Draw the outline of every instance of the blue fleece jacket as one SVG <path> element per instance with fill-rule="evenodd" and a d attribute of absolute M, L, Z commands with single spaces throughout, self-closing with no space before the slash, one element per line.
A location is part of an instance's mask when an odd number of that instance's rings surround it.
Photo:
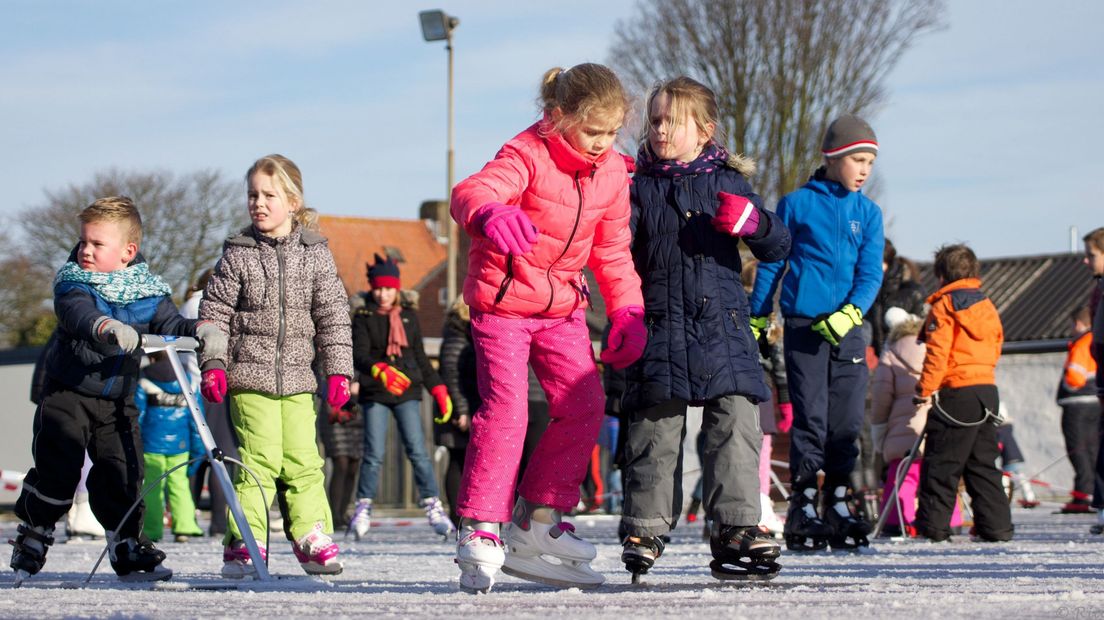
<path fill-rule="evenodd" d="M 847 303 L 855 305 L 865 314 L 873 303 L 881 286 L 884 241 L 883 218 L 880 207 L 860 192 L 850 192 L 839 183 L 826 179 L 819 170 L 802 188 L 783 197 L 775 211 L 792 236 L 792 248 L 787 260 L 759 264 L 754 289 L 749 302 L 752 316 L 765 316 L 771 313 L 776 287 L 781 279 L 780 307 L 783 316 L 812 318 L 835 311 Z"/>

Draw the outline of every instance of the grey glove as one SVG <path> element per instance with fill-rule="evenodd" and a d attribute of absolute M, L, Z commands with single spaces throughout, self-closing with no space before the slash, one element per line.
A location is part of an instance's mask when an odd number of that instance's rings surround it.
<path fill-rule="evenodd" d="M 117 320 L 102 316 L 95 324 L 93 328 L 93 335 L 99 342 L 117 344 L 125 353 L 130 354 L 138 348 L 140 340 L 139 335 L 134 328 Z"/>
<path fill-rule="evenodd" d="M 214 359 L 225 360 L 228 344 L 228 338 L 215 324 L 209 321 L 203 321 L 197 324 L 196 331 L 196 337 L 201 341 L 201 349 L 205 359 Z"/>

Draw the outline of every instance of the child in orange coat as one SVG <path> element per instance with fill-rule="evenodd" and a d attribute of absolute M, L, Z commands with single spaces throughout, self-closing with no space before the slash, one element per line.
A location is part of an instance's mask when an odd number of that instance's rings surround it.
<path fill-rule="evenodd" d="M 973 251 L 964 244 L 940 247 L 935 256 L 935 273 L 943 286 L 926 300 L 932 306 L 920 337 L 925 342 L 927 349 L 914 401 L 916 405 L 932 404 L 926 425 L 925 457 L 921 466 L 919 500 L 916 522 L 917 532 L 935 542 L 947 540 L 951 535 L 950 523 L 960 479 L 964 479 L 975 516 L 975 531 L 979 541 L 1010 541 L 1013 534 L 1009 505 L 1002 486 L 1002 474 L 995 464 L 999 451 L 996 428 L 999 397 L 995 380 L 995 370 L 1003 341 L 1003 328 L 995 306 L 980 289 L 980 265 Z"/>

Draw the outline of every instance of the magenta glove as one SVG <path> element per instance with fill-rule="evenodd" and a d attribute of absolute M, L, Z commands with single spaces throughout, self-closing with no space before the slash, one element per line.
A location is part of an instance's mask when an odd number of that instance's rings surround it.
<path fill-rule="evenodd" d="M 611 366 L 615 369 L 622 369 L 627 367 L 637 360 L 643 353 L 647 338 L 647 330 L 644 323 L 644 307 L 636 305 L 630 305 L 615 310 L 609 317 L 612 324 L 609 334 L 607 348 L 601 353 L 600 358 L 603 363 Z"/>
<path fill-rule="evenodd" d="M 338 410 L 350 399 L 349 379 L 342 375 L 331 375 L 328 377 L 327 396 L 327 402 L 332 410 Z"/>
<path fill-rule="evenodd" d="M 528 216 L 517 206 L 498 203 L 489 203 L 479 208 L 473 217 L 473 221 L 486 237 L 494 243 L 501 253 L 521 255 L 528 253 L 538 238 L 538 231 Z"/>
<path fill-rule="evenodd" d="M 779 407 L 780 419 L 777 425 L 778 431 L 784 434 L 789 432 L 793 425 L 793 408 L 792 403 L 781 403 L 777 406 Z"/>
<path fill-rule="evenodd" d="M 202 374 L 201 393 L 206 400 L 213 403 L 221 403 L 227 391 L 227 381 L 225 369 L 220 368 L 215 368 L 204 371 Z"/>
<path fill-rule="evenodd" d="M 753 234 L 759 229 L 760 217 L 759 211 L 751 201 L 744 197 L 723 192 L 718 192 L 717 196 L 720 201 L 717 212 L 712 221 L 714 228 L 720 232 L 737 237 L 743 237 Z"/>

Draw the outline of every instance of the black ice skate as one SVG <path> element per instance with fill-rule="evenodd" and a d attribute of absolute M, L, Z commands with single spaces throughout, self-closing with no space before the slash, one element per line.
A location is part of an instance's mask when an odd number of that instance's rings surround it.
<path fill-rule="evenodd" d="M 25 579 L 38 573 L 44 565 L 48 548 L 54 543 L 53 528 L 46 528 L 42 526 L 32 527 L 22 522 L 17 528 L 17 536 L 15 540 L 9 540 L 9 544 L 13 545 L 13 550 L 9 566 L 15 571 L 15 579 L 14 586 L 19 587 Z"/>
<path fill-rule="evenodd" d="M 817 489 L 813 486 L 797 491 L 791 497 L 783 533 L 788 549 L 794 551 L 818 551 L 827 548 L 829 538 L 833 533 L 832 528 L 819 518 L 816 512 Z"/>
<path fill-rule="evenodd" d="M 623 540 L 623 552 L 620 559 L 625 565 L 626 569 L 632 573 L 632 584 L 638 583 L 640 575 L 647 573 L 661 555 L 665 547 L 665 541 L 660 537 L 638 536 L 626 536 Z"/>
<path fill-rule="evenodd" d="M 712 576 L 720 580 L 765 581 L 774 578 L 782 567 L 775 560 L 780 556 L 780 547 L 768 530 L 757 525 L 751 526 L 727 526 L 718 523 L 714 526 L 710 541 L 711 552 L 714 558 L 710 565 Z"/>
<path fill-rule="evenodd" d="M 855 550 L 861 547 L 869 546 L 868 535 L 872 529 L 871 524 L 860 514 L 856 514 L 852 509 L 853 497 L 846 486 L 842 485 L 834 487 L 830 491 L 831 495 L 825 496 L 824 521 L 832 528 L 832 533 L 829 539 L 829 543 L 834 550 Z"/>
<path fill-rule="evenodd" d="M 148 538 L 141 535 L 140 539 L 130 538 L 112 543 L 109 548 L 109 554 L 111 566 L 122 581 L 151 581 L 166 580 L 172 577 L 172 571 L 161 564 L 165 558 L 165 553 L 156 548 Z M 109 539 L 114 539 L 109 532 Z"/>

